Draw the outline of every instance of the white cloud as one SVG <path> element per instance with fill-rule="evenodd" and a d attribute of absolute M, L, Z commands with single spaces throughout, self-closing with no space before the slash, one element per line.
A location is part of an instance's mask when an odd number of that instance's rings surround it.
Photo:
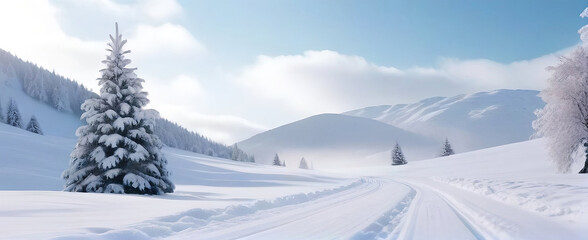
<path fill-rule="evenodd" d="M 174 0 L 148 0 L 141 3 L 142 12 L 144 12 L 146 16 L 150 17 L 152 19 L 159 20 L 163 20 L 175 17 L 182 12 L 182 7 Z"/>
<path fill-rule="evenodd" d="M 402 70 L 392 67 L 380 66 L 370 63 L 361 57 L 344 55 L 333 51 L 308 51 L 300 55 L 276 56 L 259 56 L 254 64 L 246 67 L 235 77 L 236 82 L 248 90 L 254 91 L 256 95 L 287 105 L 301 116 L 326 112 L 339 112 L 374 105 L 404 103 L 434 96 L 444 96 L 505 88 L 542 89 L 549 74 L 545 68 L 558 63 L 558 54 L 551 54 L 534 59 L 505 64 L 483 59 L 474 60 L 442 59 L 436 68 L 422 68 L 418 67 Z"/>

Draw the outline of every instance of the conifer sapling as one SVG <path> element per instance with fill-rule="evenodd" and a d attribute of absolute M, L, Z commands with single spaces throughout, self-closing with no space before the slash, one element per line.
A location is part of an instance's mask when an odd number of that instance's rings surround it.
<path fill-rule="evenodd" d="M 16 103 L 13 99 L 10 99 L 8 108 L 7 110 L 6 123 L 10 125 L 16 127 L 21 128 L 23 127 L 22 120 L 21 116 Z"/>
<path fill-rule="evenodd" d="M 391 153 L 392 161 L 392 165 L 402 165 L 407 164 L 407 162 L 399 144 L 397 142 Z"/>
<path fill-rule="evenodd" d="M 38 122 L 37 118 L 33 115 L 32 115 L 27 126 L 26 130 L 28 131 L 42 135 L 43 135 L 43 133 Z"/>
<path fill-rule="evenodd" d="M 442 157 L 449 156 L 455 154 L 454 150 L 452 149 L 451 145 L 446 137 L 442 151 L 440 156 Z"/>

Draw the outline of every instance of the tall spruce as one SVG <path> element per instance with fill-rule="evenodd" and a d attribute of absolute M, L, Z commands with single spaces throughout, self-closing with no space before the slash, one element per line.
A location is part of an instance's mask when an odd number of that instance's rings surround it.
<path fill-rule="evenodd" d="M 42 135 L 43 135 L 43 131 L 41 129 L 37 119 L 33 114 L 30 119 L 28 124 L 27 125 L 26 130 L 28 131 Z"/>
<path fill-rule="evenodd" d="M 16 127 L 21 128 L 23 127 L 22 120 L 20 113 L 17 106 L 16 102 L 11 98 L 9 102 L 9 105 L 7 110 L 6 123 L 10 125 Z"/>
<path fill-rule="evenodd" d="M 116 36 L 110 36 L 109 50 L 110 53 L 102 63 L 106 65 L 105 69 L 100 70 L 102 77 L 98 79 L 101 88 L 100 97 L 86 100 L 82 105 L 83 112 L 82 117 L 88 124 L 81 127 L 76 131 L 78 141 L 71 155 L 70 168 L 64 171 L 62 175 L 65 181 L 65 191 L 146 194 L 160 194 L 173 192 L 175 186 L 169 179 L 169 173 L 167 169 L 167 162 L 160 150 L 162 146 L 161 142 L 153 133 L 156 111 L 142 109 L 148 102 L 147 93 L 142 90 L 143 79 L 137 78 L 134 72 L 136 68 L 126 68 L 132 61 L 125 58 L 125 54 L 131 52 L 122 50 L 126 42 L 119 33 L 116 24 Z"/>
<path fill-rule="evenodd" d="M 442 150 L 442 151 L 440 155 L 442 157 L 449 156 L 455 154 L 454 150 L 452 148 L 450 143 L 446 137 Z"/>
<path fill-rule="evenodd" d="M 407 164 L 407 162 L 400 146 L 398 143 L 396 143 L 391 153 L 392 161 L 392 165 L 402 165 Z"/>

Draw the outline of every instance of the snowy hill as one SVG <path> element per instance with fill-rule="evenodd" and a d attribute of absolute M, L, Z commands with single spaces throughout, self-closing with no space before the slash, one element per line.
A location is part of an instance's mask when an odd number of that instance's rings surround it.
<path fill-rule="evenodd" d="M 71 111 L 58 111 L 56 108 L 30 96 L 24 92 L 22 84 L 16 77 L 7 75 L 0 72 L 0 102 L 3 113 L 5 116 L 9 100 L 13 99 L 16 103 L 23 120 L 23 124 L 26 125 L 32 115 L 35 115 L 39 122 L 42 130 L 47 135 L 74 138 L 76 129 L 83 124 L 83 123 L 76 114 Z"/>
<path fill-rule="evenodd" d="M 537 96 L 539 92 L 531 90 L 498 90 L 490 92 L 483 92 L 467 95 L 460 95 L 452 97 L 436 97 L 427 99 L 411 104 L 388 105 L 369 107 L 346 112 L 345 115 L 362 117 L 377 120 L 410 131 L 433 138 L 440 142 L 448 136 L 456 152 L 462 152 L 528 140 L 533 132 L 531 125 L 532 121 L 536 118 L 533 112 L 537 109 L 543 108 L 544 102 Z"/>
<path fill-rule="evenodd" d="M 278 153 L 281 159 L 297 167 L 300 159 L 304 157 L 314 163 L 315 167 L 340 167 L 346 165 L 362 165 L 361 160 L 370 155 L 382 152 L 389 154 L 396 141 L 400 143 L 405 154 L 409 156 L 409 160 L 428 158 L 434 155 L 435 143 L 421 136 L 378 121 L 359 117 L 355 117 L 337 114 L 321 114 L 301 120 L 261 133 L 236 144 L 246 151 L 254 154 L 258 163 L 270 164 L 274 154 Z"/>
<path fill-rule="evenodd" d="M 585 176 L 577 174 L 556 174 L 545 151 L 545 141 L 541 139 L 433 159 L 411 162 L 402 166 L 374 166 L 333 170 L 329 173 L 227 161 L 170 148 L 164 150 L 177 187 L 175 193 L 159 196 L 77 193 L 46 190 L 60 190 L 62 182 L 58 176 L 67 165 L 67 159 L 73 140 L 52 136 L 43 136 L 0 124 L 0 190 L 20 190 L 16 191 L 0 191 L 0 224 L 3 228 L 0 239 L 193 239 L 195 235 L 200 239 L 403 239 L 582 239 L 587 234 L 588 214 L 587 210 L 588 187 Z M 316 223 L 331 222 L 317 229 Z M 578 162 L 573 168 L 578 170 L 582 163 Z"/>
<path fill-rule="evenodd" d="M 96 93 L 90 91 L 74 81 L 22 60 L 6 51 L 0 49 L 0 107 L 1 115 L 5 115 L 9 101 L 13 99 L 17 105 L 23 121 L 23 127 L 27 124 L 32 115 L 36 116 L 45 135 L 71 138 L 75 138 L 75 130 L 86 122 L 79 119 L 82 112 L 80 106 L 85 100 L 92 97 L 97 97 Z M 252 161 L 251 157 L 242 151 L 213 141 L 164 118 L 157 118 L 154 131 L 167 146 L 227 159 L 234 155 L 238 161 Z M 235 150 L 239 154 L 232 154 Z"/>

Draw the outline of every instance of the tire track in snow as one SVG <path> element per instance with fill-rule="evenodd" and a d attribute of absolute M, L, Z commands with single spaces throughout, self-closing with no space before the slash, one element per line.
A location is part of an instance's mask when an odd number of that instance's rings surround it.
<path fill-rule="evenodd" d="M 399 231 L 397 235 L 391 236 L 392 239 L 484 239 L 478 228 L 470 221 L 457 209 L 443 197 L 436 192 L 425 185 L 412 182 L 404 182 L 417 193 L 409 209 L 402 227 Z"/>
<path fill-rule="evenodd" d="M 229 221 L 234 218 L 238 218 L 256 214 L 261 211 L 288 207 L 343 194 L 346 192 L 354 192 L 364 188 L 373 187 L 374 180 L 370 178 L 362 178 L 349 184 L 337 188 L 324 190 L 308 193 L 303 193 L 290 195 L 271 200 L 259 200 L 249 204 L 235 205 L 227 207 L 223 209 L 206 209 L 196 208 L 180 213 L 136 224 L 123 229 L 106 230 L 95 233 L 90 233 L 52 238 L 61 240 L 72 239 L 124 239 L 131 235 L 133 239 L 147 239 L 168 237 L 182 231 L 189 229 L 200 229 L 219 222 Z"/>
<path fill-rule="evenodd" d="M 558 224 L 543 216 L 526 211 L 497 201 L 426 178 L 404 179 L 403 181 L 418 191 L 414 203 L 410 209 L 401 233 L 397 238 L 404 239 L 582 239 L 565 226 Z"/>
<path fill-rule="evenodd" d="M 370 225 L 360 232 L 354 235 L 351 239 L 355 240 L 368 239 L 394 239 L 398 237 L 400 227 L 404 221 L 409 208 L 411 205 L 416 194 L 415 190 L 406 184 L 398 183 L 410 187 L 410 192 L 393 208 L 389 210 L 385 213 L 375 222 Z"/>
<path fill-rule="evenodd" d="M 410 193 L 410 188 L 403 185 L 380 179 L 369 179 L 366 185 L 330 196 L 301 204 L 273 209 L 248 216 L 234 218 L 226 221 L 210 224 L 205 228 L 187 231 L 170 237 L 174 239 L 190 239 L 196 236 L 200 239 L 336 239 L 349 239 L 372 223 L 381 218 L 383 213 L 395 206 Z"/>

